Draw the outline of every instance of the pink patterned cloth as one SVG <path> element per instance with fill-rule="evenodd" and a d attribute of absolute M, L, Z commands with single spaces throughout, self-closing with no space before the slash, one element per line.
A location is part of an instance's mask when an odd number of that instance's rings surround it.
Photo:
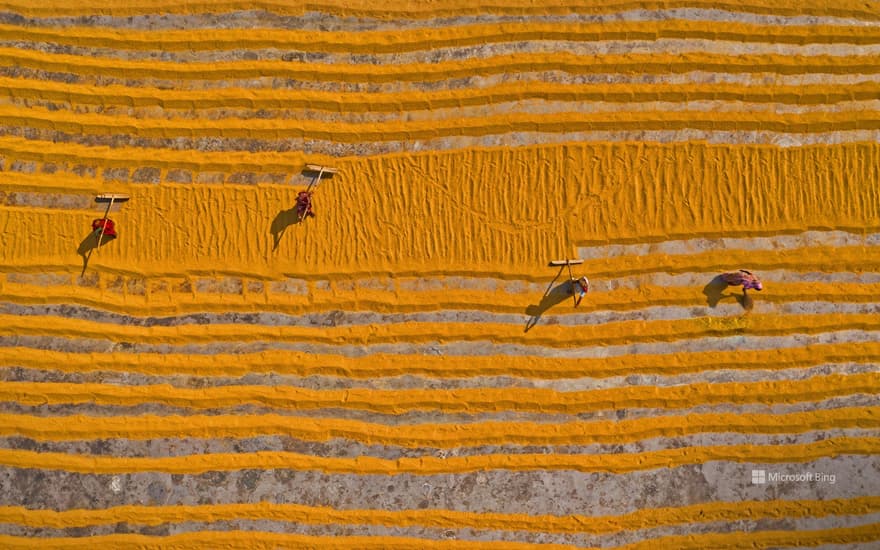
<path fill-rule="evenodd" d="M 586 276 L 584 276 L 577 280 L 572 280 L 572 291 L 576 294 L 575 303 L 575 308 L 579 305 L 581 301 L 584 297 L 589 291 L 589 282 Z"/>
<path fill-rule="evenodd" d="M 722 279 L 729 285 L 734 286 L 738 286 L 742 285 L 744 290 L 753 289 L 760 291 L 764 288 L 761 283 L 751 272 L 744 270 L 738 270 L 740 271 L 729 273 L 725 273 L 721 275 Z"/>

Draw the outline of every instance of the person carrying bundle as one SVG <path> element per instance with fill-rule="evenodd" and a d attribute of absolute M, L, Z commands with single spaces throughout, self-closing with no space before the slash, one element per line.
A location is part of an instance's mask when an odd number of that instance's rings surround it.
<path fill-rule="evenodd" d="M 589 281 L 586 276 L 582 276 L 581 278 L 576 280 L 572 279 L 572 291 L 575 296 L 575 306 L 576 308 L 589 291 Z"/>
<path fill-rule="evenodd" d="M 743 286 L 743 293 L 746 294 L 747 289 L 753 289 L 759 291 L 763 290 L 763 286 L 759 279 L 749 271 L 741 269 L 736 272 L 723 273 L 720 278 L 729 286 Z"/>

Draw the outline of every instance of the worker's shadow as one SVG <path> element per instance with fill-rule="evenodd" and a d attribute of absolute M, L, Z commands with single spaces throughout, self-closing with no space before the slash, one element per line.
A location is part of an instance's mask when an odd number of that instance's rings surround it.
<path fill-rule="evenodd" d="M 745 293 L 734 293 L 724 294 L 729 286 L 724 280 L 721 274 L 715 277 L 704 287 L 703 292 L 707 299 L 707 303 L 709 307 L 715 308 L 722 299 L 732 298 L 745 309 L 750 310 L 754 304 L 752 298 Z"/>
<path fill-rule="evenodd" d="M 274 219 L 271 225 L 270 232 L 273 237 L 273 250 L 277 249 L 282 238 L 286 230 L 292 225 L 300 223 L 300 219 L 297 211 L 297 207 L 295 206 L 289 209 L 279 212 Z"/>
<path fill-rule="evenodd" d="M 82 240 L 76 252 L 82 257 L 83 263 L 83 267 L 82 274 L 84 275 L 87 268 L 88 262 L 94 250 L 98 248 L 99 233 L 92 231 Z M 113 241 L 117 237 L 106 235 L 105 233 L 101 241 L 101 246 L 104 246 Z"/>
<path fill-rule="evenodd" d="M 571 292 L 572 288 L 571 282 L 567 280 L 557 285 L 557 281 L 564 270 L 562 268 L 550 283 L 541 299 L 540 303 L 528 306 L 525 313 L 530 316 L 523 331 L 527 332 L 537 324 L 543 314 L 549 309 L 566 300 L 572 300 L 572 296 Z"/>

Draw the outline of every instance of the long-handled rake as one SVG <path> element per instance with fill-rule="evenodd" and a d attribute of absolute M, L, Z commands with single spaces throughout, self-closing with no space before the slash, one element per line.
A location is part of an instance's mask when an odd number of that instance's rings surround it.
<path fill-rule="evenodd" d="M 298 201 L 298 216 L 300 222 L 307 216 L 311 206 L 311 195 L 320 183 L 324 174 L 332 175 L 337 173 L 338 169 L 334 167 L 323 165 L 316 165 L 308 164 L 303 172 L 316 172 L 316 176 L 310 182 L 306 190 L 299 193 Z M 301 207 L 301 200 L 303 202 Z M 299 197 L 304 197 L 301 199 Z"/>
<path fill-rule="evenodd" d="M 310 172 L 316 172 L 317 174 L 312 180 L 306 190 L 310 191 L 319 184 L 324 174 L 333 175 L 337 173 L 338 169 L 334 167 L 323 165 L 317 165 L 307 164 L 305 171 Z"/>
<path fill-rule="evenodd" d="M 129 196 L 124 194 L 101 194 L 96 197 L 95 202 L 99 203 L 108 202 L 107 207 L 105 210 L 102 222 L 101 229 L 97 243 L 96 249 L 100 247 L 104 234 L 107 219 L 111 208 L 115 202 L 123 203 L 131 199 Z"/>
<path fill-rule="evenodd" d="M 106 225 L 110 210 L 114 203 L 123 203 L 129 201 L 130 197 L 124 194 L 116 194 L 111 193 L 107 194 L 101 194 L 96 196 L 95 201 L 97 203 L 108 203 L 104 213 L 96 246 L 90 250 L 83 267 L 83 275 L 93 252 L 101 246 L 103 239 Z"/>

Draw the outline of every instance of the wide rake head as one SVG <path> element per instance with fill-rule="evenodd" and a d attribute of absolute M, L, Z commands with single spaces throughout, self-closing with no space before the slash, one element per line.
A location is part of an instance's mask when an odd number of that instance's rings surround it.
<path fill-rule="evenodd" d="M 96 196 L 95 202 L 100 203 L 119 203 L 128 201 L 131 198 L 127 195 L 123 194 L 115 194 L 111 193 L 109 194 L 101 194 Z"/>
<path fill-rule="evenodd" d="M 304 170 L 304 172 L 324 174 L 330 175 L 338 173 L 338 168 L 322 165 L 307 164 Z"/>

